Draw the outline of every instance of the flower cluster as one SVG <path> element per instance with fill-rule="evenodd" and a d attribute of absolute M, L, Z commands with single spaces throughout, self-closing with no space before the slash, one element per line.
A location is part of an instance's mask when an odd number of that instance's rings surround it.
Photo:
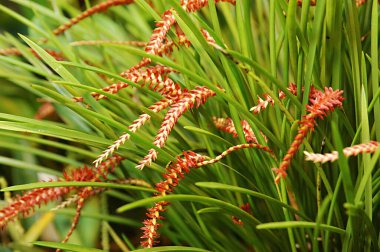
<path fill-rule="evenodd" d="M 17 56 L 21 56 L 22 54 L 22 53 L 19 49 L 15 48 L 7 48 L 3 49 L 0 49 L 0 55 L 6 56 L 10 56 L 12 55 Z M 45 50 L 47 53 L 58 61 L 66 60 L 65 59 L 62 53 L 54 50 L 49 49 L 45 49 Z M 41 59 L 40 57 L 35 50 L 29 48 L 29 51 L 35 56 L 39 59 Z"/>
<path fill-rule="evenodd" d="M 266 109 L 268 105 L 274 105 L 274 101 L 272 97 L 268 94 L 263 94 L 264 99 L 258 96 L 258 100 L 257 105 L 251 108 L 250 111 L 251 111 L 255 114 L 257 114 Z M 297 94 L 297 86 L 293 83 L 289 83 L 289 85 L 287 89 L 290 93 L 296 96 Z M 310 88 L 309 97 L 309 101 L 313 100 L 315 97 L 316 92 L 317 92 L 313 84 Z M 278 97 L 281 101 L 282 100 L 286 98 L 286 94 L 282 91 L 279 91 Z M 303 92 L 304 88 L 304 87 L 300 88 Z"/>
<path fill-rule="evenodd" d="M 147 68 L 144 70 L 131 72 L 127 71 L 121 73 L 120 76 L 121 76 L 135 83 L 140 83 L 141 87 L 148 85 L 148 88 L 158 92 L 165 96 L 172 97 L 181 94 L 181 90 L 178 84 L 176 84 L 170 79 L 166 75 L 175 71 L 172 69 L 161 65 L 157 65 L 152 67 Z M 112 94 L 117 94 L 120 90 L 129 86 L 127 83 L 119 82 L 103 88 L 102 91 Z M 106 95 L 101 94 L 97 92 L 92 92 L 91 95 L 97 100 L 105 99 Z M 73 100 L 77 102 L 82 102 L 84 97 L 74 97 Z"/>
<path fill-rule="evenodd" d="M 171 163 L 166 169 L 166 173 L 162 176 L 166 179 L 161 182 L 156 184 L 155 188 L 158 192 L 155 196 L 164 196 L 170 193 L 178 184 L 181 179 L 184 179 L 184 174 L 189 172 L 191 168 L 197 167 L 198 163 L 204 160 L 204 157 L 200 155 L 193 152 L 184 152 L 183 157 L 177 157 L 176 162 Z M 159 226 L 158 220 L 162 220 L 164 218 L 159 214 L 165 211 L 165 207 L 170 203 L 163 201 L 155 203 L 153 207 L 148 209 L 148 213 L 146 214 L 148 218 L 143 222 L 144 226 L 142 229 L 144 232 L 141 238 L 142 239 L 141 245 L 144 247 L 150 248 L 157 243 L 156 239 L 160 236 L 158 235 L 157 230 Z"/>
<path fill-rule="evenodd" d="M 198 106 L 203 103 L 209 97 L 216 94 L 206 87 L 198 87 L 192 90 L 181 89 L 178 84 L 174 83 L 171 79 L 163 75 L 173 71 L 166 67 L 158 65 L 144 70 L 142 68 L 147 67 L 151 62 L 151 58 L 143 58 L 139 63 L 120 74 L 123 77 L 131 81 L 136 82 L 142 81 L 142 86 L 149 82 L 149 88 L 162 94 L 165 99 L 150 107 L 151 111 L 156 113 L 172 105 L 167 114 L 153 143 L 159 148 L 163 147 L 170 132 L 181 115 L 196 104 Z M 150 54 L 157 55 L 162 55 L 166 53 L 171 53 L 174 44 L 166 38 L 168 32 L 176 23 L 175 17 L 173 9 L 168 9 L 162 16 L 162 20 L 158 21 L 151 37 L 145 47 L 145 51 Z M 94 162 L 96 166 L 101 162 L 108 157 L 130 138 L 130 132 L 135 133 L 144 123 L 150 119 L 150 115 L 143 114 L 128 127 L 129 132 L 125 133 L 103 152 Z M 208 0 L 191 0 L 181 2 L 183 9 L 188 12 L 193 12 L 202 8 L 208 4 Z M 137 167 L 141 169 L 146 165 L 150 165 L 157 157 L 157 150 L 151 149 L 146 157 L 142 159 Z M 129 85 L 125 83 L 120 82 L 104 88 L 103 91 L 114 94 Z M 191 43 L 177 26 L 177 35 L 179 39 L 179 44 L 187 46 Z M 216 42 L 206 31 L 202 29 L 202 33 L 211 44 Z M 96 99 L 104 99 L 106 96 L 95 92 L 91 95 Z M 83 97 L 74 97 L 74 101 L 83 101 Z M 225 0 L 221 2 L 228 2 L 235 4 L 235 0 Z"/>
<path fill-rule="evenodd" d="M 311 105 L 307 105 L 307 111 L 309 112 L 300 122 L 300 126 L 297 134 L 291 146 L 284 157 L 282 162 L 279 167 L 272 169 L 277 173 L 276 182 L 277 184 L 280 179 L 286 177 L 286 170 L 289 168 L 291 161 L 297 152 L 301 145 L 304 139 L 310 131 L 313 131 L 317 118 L 323 119 L 329 111 L 334 111 L 334 108 L 342 106 L 343 96 L 342 97 L 343 91 L 341 90 L 334 90 L 331 88 L 325 87 L 324 92 L 320 91 L 315 91 L 314 98 L 310 101 Z"/>
<path fill-rule="evenodd" d="M 88 9 L 82 13 L 78 16 L 69 20 L 68 22 L 60 26 L 53 31 L 54 36 L 55 35 L 59 35 L 63 33 L 74 25 L 78 23 L 82 20 L 96 13 L 99 13 L 105 11 L 109 8 L 113 6 L 130 4 L 134 2 L 134 0 L 108 0 L 104 2 L 103 2 Z"/>
<path fill-rule="evenodd" d="M 155 139 L 154 144 L 157 148 L 161 148 L 164 146 L 167 139 L 171 131 L 178 120 L 187 110 L 193 108 L 194 106 L 198 107 L 202 104 L 206 102 L 208 97 L 215 96 L 215 92 L 205 87 L 196 87 L 196 88 L 185 93 L 184 94 L 182 99 L 172 105 L 172 108 L 168 111 L 166 115 Z M 148 166 L 157 158 L 158 152 L 154 149 L 150 149 L 149 152 L 139 164 L 137 167 L 139 169 L 143 169 L 147 164 Z"/>
<path fill-rule="evenodd" d="M 13 199 L 9 205 L 0 210 L 0 227 L 2 228 L 6 226 L 10 221 L 14 220 L 20 216 L 25 217 L 29 215 L 34 211 L 35 207 L 40 206 L 64 197 L 75 190 L 77 196 L 69 203 L 77 203 L 77 210 L 71 227 L 63 242 L 67 241 L 72 233 L 79 219 L 81 209 L 82 209 L 84 201 L 93 194 L 94 188 L 90 187 L 80 188 L 82 187 L 69 186 L 67 187 L 38 188 L 23 194 L 22 196 L 18 195 Z M 123 158 L 116 155 L 115 156 L 100 164 L 96 169 L 85 166 L 69 171 L 64 172 L 63 176 L 64 178 L 59 181 L 90 181 L 88 182 L 100 181 L 103 179 L 107 179 L 107 175 L 113 172 L 115 168 Z"/>
<path fill-rule="evenodd" d="M 157 159 L 159 149 L 164 148 L 170 134 L 180 117 L 190 109 L 197 108 L 216 94 L 211 87 L 198 86 L 190 90 L 183 88 L 171 78 L 175 70 L 164 65 L 152 65 L 152 58 L 143 58 L 139 63 L 118 74 L 126 80 L 146 87 L 160 94 L 162 99 L 147 108 L 150 112 L 155 113 L 168 109 L 153 143 L 155 147 L 149 150 L 147 155 L 142 159 L 136 167 L 141 170 Z M 36 189 L 16 197 L 10 205 L 0 210 L 0 228 L 5 226 L 20 215 L 25 216 L 30 214 L 35 207 L 68 195 L 73 194 L 66 200 L 56 208 L 62 208 L 72 204 L 76 204 L 76 213 L 69 231 L 62 242 L 67 242 L 78 222 L 86 199 L 105 190 L 101 188 L 68 186 L 70 187 L 42 188 Z M 259 144 L 255 135 L 248 121 L 242 119 L 241 123 L 246 143 L 230 147 L 214 158 L 210 158 L 191 151 L 185 152 L 167 167 L 163 176 L 164 180 L 155 185 L 156 197 L 164 196 L 170 194 L 192 169 L 216 163 L 234 151 L 246 148 L 254 148 L 262 150 L 274 156 L 272 151 L 269 147 Z M 342 106 L 343 96 L 343 91 L 326 87 L 322 92 L 311 86 L 307 108 L 307 113 L 302 119 L 296 136 L 278 168 L 273 169 L 277 174 L 276 183 L 286 176 L 292 160 L 300 148 L 303 141 L 316 125 L 317 118 L 322 119 L 331 111 Z M 114 152 L 145 124 L 150 120 L 151 116 L 147 113 L 143 113 L 127 127 L 126 131 L 94 161 L 95 167 L 78 168 L 68 172 L 64 172 L 62 181 L 80 181 L 93 182 L 108 181 L 116 183 L 128 183 L 149 186 L 143 181 L 135 179 L 120 181 L 108 180 L 108 176 L 123 159 L 117 155 L 112 156 Z M 173 7 L 163 13 L 154 30 L 149 42 L 131 41 L 75 41 L 71 46 L 96 45 L 107 43 L 124 44 L 143 47 L 147 54 L 170 57 L 174 48 L 180 45 L 190 47 L 190 41 L 179 27 L 175 18 L 177 14 Z M 165 219 L 161 216 L 170 202 L 162 201 L 147 210 L 147 218 L 144 222 L 141 246 L 150 248 L 157 244 L 159 221 Z M 89 9 L 53 31 L 53 35 L 60 35 L 85 18 L 114 6 L 132 4 L 134 0 L 108 0 Z M 345 148 L 343 152 L 346 157 L 355 156 L 361 153 L 375 153 L 380 143 L 372 142 Z M 230 134 L 234 137 L 239 137 L 236 128 L 231 118 L 219 118 L 213 117 L 212 119 L 217 129 Z M 91 92 L 92 97 L 97 100 L 106 99 L 105 93 L 116 94 L 121 90 L 128 87 L 127 83 L 121 81 L 103 88 L 97 92 Z M 306 160 L 317 162 L 331 162 L 339 159 L 337 151 L 325 154 L 318 154 L 305 152 Z M 182 9 L 188 13 L 195 12 L 208 5 L 208 0 L 181 0 Z M 275 106 L 275 99 L 268 94 L 263 94 L 251 111 L 256 114 L 264 110 L 270 105 Z M 202 34 L 207 42 L 241 67 L 245 68 L 219 45 L 206 29 L 201 29 Z M 20 51 L 16 48 L 0 49 L 0 55 L 21 55 Z M 57 60 L 63 60 L 62 54 L 51 50 L 45 50 Z M 291 82 L 287 89 L 292 95 L 297 95 L 297 86 Z M 171 40 L 167 35 L 173 27 L 178 38 Z M 232 215 L 232 221 L 238 225 L 243 225 L 243 221 Z M 247 203 L 240 209 L 250 213 L 251 206 Z M 215 2 L 227 2 L 236 5 L 236 0 L 215 0 Z M 287 97 L 281 90 L 278 94 L 279 101 Z M 73 97 L 74 102 L 83 102 L 83 97 Z M 364 4 L 366 0 L 356 0 L 357 7 Z M 316 6 L 316 0 L 310 0 L 310 6 Z M 296 0 L 299 6 L 306 1 Z M 39 57 L 35 51 L 31 50 L 33 54 Z M 261 133 L 266 142 L 266 136 Z M 303 87 L 298 89 L 303 92 Z M 51 105 L 46 106 L 51 109 Z"/>
<path fill-rule="evenodd" d="M 250 148 L 260 149 L 271 154 L 272 152 L 268 147 L 253 143 L 249 144 L 244 144 L 233 146 L 229 148 L 213 159 L 190 151 L 183 153 L 183 157 L 180 156 L 166 168 L 166 172 L 163 176 L 165 180 L 156 184 L 155 188 L 158 192 L 155 196 L 164 196 L 170 194 L 174 188 L 178 186 L 180 180 L 184 179 L 185 174 L 189 173 L 191 169 L 200 167 L 218 162 L 223 158 L 233 152 L 241 149 Z M 169 203 L 165 201 L 155 203 L 154 207 L 148 208 L 147 218 L 144 222 L 143 233 L 141 245 L 144 247 L 150 248 L 157 243 L 156 239 L 160 236 L 157 232 L 159 225 L 158 220 L 162 220 L 164 218 L 159 214 L 166 210 L 166 207 Z"/>
<path fill-rule="evenodd" d="M 348 157 L 353 156 L 355 156 L 362 153 L 373 153 L 377 150 L 380 143 L 375 141 L 371 141 L 368 143 L 364 143 L 344 148 L 343 151 L 344 156 Z M 305 151 L 304 152 L 306 161 L 311 161 L 315 163 L 321 163 L 332 162 L 336 161 L 339 157 L 339 155 L 337 151 L 333 151 L 332 153 L 328 153 L 322 154 L 312 153 Z"/>
<path fill-rule="evenodd" d="M 68 187 L 58 187 L 56 188 L 39 188 L 23 194 L 22 196 L 18 195 L 15 197 L 9 205 L 0 210 L 0 227 L 2 228 L 6 226 L 9 222 L 14 220 L 20 215 L 25 217 L 31 214 L 34 210 L 36 206 L 40 206 L 49 202 L 56 200 L 61 197 L 69 193 L 73 189 Z"/>
<path fill-rule="evenodd" d="M 230 118 L 221 118 L 213 117 L 212 119 L 216 128 L 223 132 L 225 132 L 231 134 L 234 138 L 239 136 L 238 135 L 232 119 Z M 249 143 L 258 143 L 257 139 L 251 127 L 247 121 L 242 119 L 241 123 L 246 141 Z M 267 137 L 261 132 L 262 136 L 267 143 Z"/>

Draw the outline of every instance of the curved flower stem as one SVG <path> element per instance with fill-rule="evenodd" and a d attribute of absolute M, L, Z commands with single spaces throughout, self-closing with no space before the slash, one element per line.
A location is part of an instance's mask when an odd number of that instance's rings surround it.
<path fill-rule="evenodd" d="M 211 158 L 189 151 L 183 153 L 183 158 L 180 156 L 177 157 L 176 161 L 172 163 L 166 168 L 166 172 L 163 176 L 165 180 L 156 184 L 155 188 L 158 192 L 155 196 L 164 196 L 170 194 L 179 183 L 179 181 L 185 178 L 185 173 L 189 173 L 191 168 L 196 168 L 215 163 L 235 151 L 246 148 L 253 148 L 260 149 L 269 153 L 272 154 L 272 152 L 268 147 L 253 143 L 251 144 L 244 144 L 233 146 L 229 148 L 216 157 L 211 159 Z M 142 238 L 141 245 L 144 247 L 150 248 L 159 242 L 155 240 L 160 236 L 157 231 L 160 225 L 157 220 L 164 220 L 160 213 L 166 211 L 166 207 L 170 203 L 165 201 L 155 203 L 153 207 L 149 208 L 146 216 L 149 218 L 143 221 L 144 226 L 142 229 L 144 232 L 141 238 Z"/>
<path fill-rule="evenodd" d="M 97 13 L 102 12 L 113 6 L 123 5 L 130 4 L 134 2 L 134 0 L 108 0 L 106 1 L 98 4 L 88 9 L 79 15 L 69 20 L 67 23 L 63 24 L 57 28 L 53 31 L 53 34 L 57 36 L 63 33 L 69 29 L 73 26 L 78 23 L 84 19 Z"/>

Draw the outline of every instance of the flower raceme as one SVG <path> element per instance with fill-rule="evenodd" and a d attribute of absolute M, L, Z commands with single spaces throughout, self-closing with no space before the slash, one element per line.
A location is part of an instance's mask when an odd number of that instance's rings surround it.
<path fill-rule="evenodd" d="M 166 179 L 164 181 L 156 184 L 155 188 L 158 192 L 155 196 L 164 196 L 172 192 L 174 188 L 178 185 L 179 181 L 184 178 L 184 173 L 188 173 L 190 170 L 190 168 L 195 168 L 198 162 L 204 161 L 204 157 L 200 155 L 193 152 L 184 152 L 183 157 L 177 157 L 176 162 L 171 163 L 166 169 L 166 173 L 162 176 Z M 144 232 L 141 238 L 142 239 L 141 246 L 149 248 L 158 243 L 155 239 L 159 237 L 157 230 L 159 226 L 158 220 L 162 220 L 163 218 L 159 213 L 166 211 L 165 207 L 170 203 L 163 201 L 155 203 L 153 207 L 148 209 L 148 213 L 146 214 L 148 218 L 143 222 L 144 226 L 142 229 Z"/>
<path fill-rule="evenodd" d="M 122 145 L 127 141 L 128 141 L 130 137 L 130 133 L 124 133 L 111 145 L 105 150 L 103 152 L 94 162 L 95 166 L 98 166 L 102 161 L 106 159 L 110 156 Z M 148 108 L 151 112 L 156 113 L 158 113 L 173 104 L 176 100 L 177 99 L 169 99 L 165 98 L 161 100 L 152 105 Z M 150 120 L 151 116 L 148 114 L 144 113 L 139 116 L 128 128 L 129 132 L 134 133 L 136 133 L 138 129 L 143 126 L 146 122 Z"/>
<path fill-rule="evenodd" d="M 24 216 L 24 217 L 29 215 L 33 212 L 35 207 L 46 203 L 52 201 L 56 200 L 61 197 L 69 193 L 73 188 L 67 187 L 58 187 L 56 188 L 39 188 L 23 194 L 22 196 L 18 195 L 14 198 L 13 198 L 11 203 L 7 206 L 0 210 L 0 227 L 3 228 L 11 221 L 15 219 L 20 215 Z"/>
<path fill-rule="evenodd" d="M 148 54 L 157 55 L 159 54 L 161 47 L 162 49 L 163 41 L 165 40 L 170 29 L 172 27 L 177 23 L 175 19 L 175 15 L 176 11 L 172 8 L 165 11 L 162 16 L 162 19 L 156 23 L 156 28 L 154 29 L 151 37 L 145 48 L 145 50 Z M 181 5 L 184 10 L 188 12 L 195 12 L 208 5 L 208 0 L 181 0 Z M 151 62 L 151 58 L 143 58 L 136 66 L 132 67 L 129 71 L 134 71 L 142 67 L 147 65 Z M 214 2 L 228 2 L 235 5 L 237 0 L 217 0 Z"/>
<path fill-rule="evenodd" d="M 40 207 L 41 205 L 58 199 L 63 197 L 72 191 L 77 190 L 80 192 L 84 190 L 83 188 L 77 188 L 73 186 L 68 187 L 40 188 L 24 193 L 23 196 L 17 195 L 9 205 L 0 210 L 0 227 L 4 227 L 11 221 L 17 218 L 19 215 L 26 216 L 33 212 L 36 206 Z M 60 179 L 60 181 L 99 181 L 113 171 L 115 167 L 119 164 L 122 159 L 120 156 L 115 155 L 115 156 L 100 164 L 95 170 L 88 167 L 79 168 L 75 169 L 70 172 L 64 172 L 64 179 Z"/>
<path fill-rule="evenodd" d="M 258 96 L 258 104 L 250 109 L 254 114 L 257 114 L 261 112 L 266 109 L 268 105 L 274 105 L 274 99 L 268 94 L 263 94 L 264 99 Z M 296 96 L 297 94 L 297 87 L 294 83 L 290 83 L 287 89 L 290 93 Z M 315 99 L 315 95 L 317 91 L 313 85 L 310 88 L 309 97 L 309 101 Z M 282 91 L 279 91 L 278 97 L 281 101 L 282 100 L 286 98 L 286 94 Z M 304 89 L 304 87 L 302 87 L 302 92 Z"/>
<path fill-rule="evenodd" d="M 353 156 L 357 156 L 358 154 L 367 153 L 374 153 L 378 148 L 380 143 L 375 141 L 371 141 L 368 143 L 364 143 L 344 148 L 343 151 L 344 156 L 348 157 Z M 328 153 L 322 154 L 312 153 L 305 151 L 304 152 L 306 161 L 311 161 L 315 163 L 321 163 L 332 162 L 336 161 L 339 157 L 339 155 L 337 151 L 333 151 L 332 153 Z"/>
<path fill-rule="evenodd" d="M 333 111 L 337 107 L 342 107 L 343 95 L 342 97 L 343 91 L 341 90 L 334 90 L 331 88 L 325 87 L 324 92 L 320 91 L 315 91 L 314 98 L 310 100 L 311 105 L 307 105 L 307 110 L 309 113 L 303 117 L 303 118 L 300 122 L 300 126 L 297 134 L 291 146 L 284 157 L 282 162 L 279 167 L 272 169 L 278 174 L 275 180 L 277 184 L 281 178 L 286 178 L 286 172 L 290 165 L 291 161 L 297 152 L 301 145 L 304 139 L 310 131 L 313 131 L 316 124 L 316 119 L 318 118 L 322 119 L 326 116 L 329 111 Z"/>
<path fill-rule="evenodd" d="M 221 118 L 213 117 L 212 119 L 214 124 L 216 128 L 223 132 L 225 132 L 231 134 L 234 138 L 238 137 L 238 134 L 235 127 L 232 119 L 230 118 Z M 247 121 L 242 119 L 241 123 L 246 141 L 249 143 L 251 142 L 254 143 L 258 143 L 257 139 L 251 127 Z M 267 137 L 262 133 L 261 133 L 264 138 L 264 139 L 267 143 Z"/>
<path fill-rule="evenodd" d="M 208 157 L 189 151 L 183 153 L 183 157 L 178 155 L 175 162 L 172 162 L 166 169 L 166 173 L 163 175 L 164 181 L 157 183 L 155 187 L 156 191 L 157 191 L 156 196 L 165 196 L 169 194 L 178 186 L 179 182 L 185 178 L 185 174 L 189 173 L 192 168 L 199 168 L 206 165 L 214 164 L 231 153 L 240 149 L 251 148 L 259 149 L 272 154 L 272 152 L 268 147 L 257 144 L 251 143 L 249 144 L 244 144 L 233 146 L 229 148 L 216 157 L 212 159 Z M 154 245 L 158 243 L 156 240 L 159 236 L 157 231 L 160 225 L 157 220 L 163 220 L 161 213 L 165 211 L 169 202 L 162 201 L 156 203 L 153 207 L 149 208 L 146 215 L 148 218 L 142 223 L 144 224 L 141 244 L 144 247 L 150 248 Z"/>
<path fill-rule="evenodd" d="M 157 66 L 150 67 L 143 70 L 137 70 L 133 72 L 124 71 L 119 75 L 135 83 L 140 83 L 141 87 L 148 85 L 148 88 L 158 92 L 165 96 L 174 96 L 181 93 L 181 88 L 165 75 L 175 71 L 171 68 L 159 65 L 155 65 Z M 129 86 L 128 84 L 120 81 L 116 83 L 109 86 L 103 88 L 102 91 L 112 94 L 117 94 L 120 90 Z M 97 92 L 91 92 L 91 96 L 97 100 L 105 99 L 106 95 L 101 94 Z M 82 102 L 84 97 L 75 97 L 72 99 L 76 102 Z"/>
<path fill-rule="evenodd" d="M 53 34 L 57 36 L 63 33 L 74 25 L 86 18 L 93 15 L 93 14 L 102 12 L 113 6 L 124 5 L 130 4 L 134 2 L 134 0 L 107 0 L 107 1 L 100 3 L 85 11 L 78 16 L 71 19 L 66 23 L 60 26 L 53 31 Z"/>
<path fill-rule="evenodd" d="M 216 93 L 206 87 L 200 86 L 183 94 L 183 97 L 171 107 L 165 116 L 154 142 L 154 145 L 158 148 L 162 148 L 165 144 L 168 137 L 171 131 L 178 120 L 187 110 L 193 108 L 194 106 L 198 107 L 202 104 L 206 102 L 207 98 L 211 97 L 216 95 Z M 138 169 L 143 169 L 145 165 L 149 166 L 157 157 L 158 153 L 156 149 L 150 149 L 148 155 L 145 156 L 144 159 L 139 162 Z"/>
<path fill-rule="evenodd" d="M 158 21 L 150 39 L 145 49 L 146 52 L 150 54 L 157 54 L 158 50 L 162 45 L 163 40 L 165 39 L 168 32 L 173 25 L 176 24 L 175 16 L 174 14 L 176 13 L 174 9 L 170 9 L 165 11 L 162 16 L 162 20 Z M 208 0 L 181 0 L 181 5 L 184 10 L 188 12 L 195 12 L 206 6 L 208 4 Z M 236 4 L 236 0 L 217 0 L 214 2 L 228 2 L 232 4 Z"/>
<path fill-rule="evenodd" d="M 170 106 L 172 106 L 165 117 L 161 128 L 165 126 L 166 131 L 164 132 L 160 130 L 156 139 L 160 139 L 165 138 L 162 143 L 164 144 L 171 129 L 182 114 L 195 105 L 198 106 L 206 101 L 207 98 L 216 94 L 214 92 L 205 87 L 199 87 L 189 91 L 185 90 L 177 95 L 169 98 L 165 98 L 154 104 L 148 108 L 151 112 L 157 113 L 165 109 Z M 130 133 L 127 132 L 122 135 L 99 156 L 94 162 L 95 166 L 99 164 L 113 153 L 130 138 Z M 150 115 L 144 113 L 128 127 L 129 132 L 134 133 L 150 119 Z M 146 157 L 141 161 L 137 167 L 141 169 L 146 165 L 150 165 L 152 161 L 157 158 L 157 150 L 151 149 Z M 158 147 L 158 142 L 155 141 L 156 146 Z"/>

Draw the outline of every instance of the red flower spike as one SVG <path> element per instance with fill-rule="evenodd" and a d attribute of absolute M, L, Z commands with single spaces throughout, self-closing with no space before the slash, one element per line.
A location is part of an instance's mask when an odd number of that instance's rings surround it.
<path fill-rule="evenodd" d="M 342 107 L 343 95 L 342 97 L 343 91 L 341 90 L 334 90 L 330 88 L 325 87 L 324 92 L 318 91 L 314 92 L 314 97 L 312 101 L 309 102 L 312 104 L 307 106 L 307 111 L 309 112 L 300 122 L 300 126 L 297 134 L 292 144 L 279 167 L 272 169 L 278 174 L 275 180 L 277 184 L 281 178 L 286 178 L 286 170 L 289 168 L 291 161 L 298 150 L 302 143 L 302 142 L 309 132 L 314 130 L 316 123 L 315 119 L 319 118 L 323 119 L 329 111 L 334 111 L 335 107 Z"/>
<path fill-rule="evenodd" d="M 206 157 L 190 151 L 183 153 L 183 157 L 177 157 L 175 162 L 171 163 L 166 169 L 166 173 L 163 176 L 165 180 L 156 184 L 155 188 L 158 193 L 154 194 L 157 196 L 164 196 L 170 194 L 178 184 L 180 180 L 184 179 L 184 174 L 189 173 L 192 168 L 197 168 L 217 162 L 234 151 L 246 148 L 255 148 L 263 150 L 270 153 L 273 153 L 268 147 L 257 144 L 240 144 L 242 145 L 233 146 L 223 152 L 218 156 L 212 159 L 206 160 Z M 157 230 L 158 226 L 157 220 L 163 220 L 159 213 L 165 211 L 165 207 L 170 203 L 163 201 L 155 204 L 155 206 L 148 209 L 149 218 L 143 222 L 144 226 L 142 229 L 144 233 L 142 237 L 141 245 L 144 247 L 150 248 L 157 243 L 155 240 L 158 236 Z M 249 208 L 245 204 L 244 209 Z"/>
<path fill-rule="evenodd" d="M 22 54 L 20 50 L 16 48 L 7 48 L 3 49 L 0 49 L 0 55 L 7 56 L 15 55 L 16 56 L 21 56 Z M 44 49 L 49 55 L 55 58 L 55 60 L 60 61 L 65 60 L 62 53 L 52 50 L 48 49 Z M 29 51 L 33 53 L 33 55 L 39 59 L 41 59 L 41 58 L 36 51 L 30 48 L 29 47 Z"/>
<path fill-rule="evenodd" d="M 163 14 L 162 20 L 158 21 L 152 35 L 145 49 L 147 53 L 156 55 L 161 47 L 162 47 L 162 43 L 165 38 L 167 33 L 170 29 L 176 22 L 173 13 L 176 12 L 172 9 L 166 10 Z"/>
<path fill-rule="evenodd" d="M 36 206 L 40 206 L 49 202 L 54 201 L 68 194 L 77 188 L 72 186 L 70 187 L 39 188 L 25 193 L 21 196 L 17 195 L 9 205 L 0 210 L 0 229 L 6 226 L 8 222 L 12 221 L 20 215 L 24 217 L 29 216 L 34 210 Z M 122 158 L 119 156 L 115 156 L 100 165 L 97 170 L 86 167 L 74 169 L 69 173 L 65 171 L 63 175 L 65 181 L 100 181 L 100 177 L 107 176 L 109 172 L 113 172 L 114 167 L 119 164 Z"/>
<path fill-rule="evenodd" d="M 224 132 L 231 134 L 234 138 L 238 137 L 238 135 L 235 127 L 231 118 L 219 118 L 213 117 L 212 119 L 216 128 Z M 245 137 L 246 141 L 249 143 L 258 143 L 255 135 L 251 127 L 247 121 L 242 119 L 241 123 Z M 262 136 L 264 137 L 265 141 L 267 141 L 267 137 L 261 132 Z"/>
<path fill-rule="evenodd" d="M 175 96 L 181 94 L 181 90 L 178 84 L 175 83 L 165 75 L 175 71 L 171 68 L 159 65 L 155 65 L 157 66 L 149 67 L 144 70 L 124 71 L 119 75 L 133 82 L 137 83 L 141 83 L 142 87 L 148 84 L 148 88 L 152 90 L 157 91 L 163 95 L 168 97 Z M 102 91 L 112 94 L 116 94 L 121 90 L 129 86 L 127 83 L 119 82 L 103 88 Z M 105 99 L 108 97 L 95 91 L 90 94 L 97 100 Z M 83 97 L 75 97 L 72 99 L 76 102 L 83 102 Z"/>
<path fill-rule="evenodd" d="M 78 23 L 84 19 L 96 13 L 99 13 L 104 11 L 113 6 L 130 4 L 134 2 L 134 0 L 108 0 L 106 1 L 98 4 L 90 8 L 79 15 L 78 16 L 71 19 L 66 23 L 60 26 L 53 31 L 53 34 L 57 36 L 63 33 L 74 25 Z"/>
<path fill-rule="evenodd" d="M 204 157 L 193 152 L 183 152 L 183 158 L 177 156 L 177 161 L 172 163 L 166 168 L 166 172 L 163 176 L 165 180 L 156 184 L 155 188 L 159 193 L 156 194 L 156 196 L 164 196 L 171 193 L 178 184 L 180 180 L 184 179 L 184 173 L 188 173 L 190 169 L 196 167 L 197 163 L 204 161 Z M 144 232 L 140 239 L 142 239 L 141 244 L 143 247 L 150 248 L 159 242 L 155 241 L 159 236 L 157 232 L 159 225 L 158 220 L 163 220 L 164 218 L 159 214 L 167 209 L 165 207 L 170 203 L 163 201 L 161 202 L 155 203 L 154 207 L 148 209 L 147 217 L 150 218 L 143 222 L 144 226 L 145 227 L 141 228 Z"/>
<path fill-rule="evenodd" d="M 168 32 L 172 26 L 176 25 L 176 21 L 174 16 L 175 10 L 173 9 L 169 9 L 163 13 L 162 20 L 158 21 L 150 39 L 150 40 L 145 48 L 145 51 L 150 54 L 157 55 L 161 55 L 163 48 L 163 42 L 166 38 Z M 204 7 L 208 4 L 208 0 L 182 0 L 181 5 L 184 10 L 188 12 L 194 12 Z M 151 63 L 151 59 L 150 58 L 145 58 L 135 66 L 127 70 L 131 72 L 138 69 Z M 189 45 L 189 41 L 183 36 L 179 36 L 180 40 L 180 44 Z M 216 2 L 228 2 L 236 5 L 236 0 L 216 0 Z M 180 31 L 179 33 L 177 28 L 177 34 L 182 34 Z"/>
<path fill-rule="evenodd" d="M 128 141 L 130 137 L 130 133 L 125 133 L 122 135 L 99 156 L 94 162 L 95 166 L 96 166 L 104 160 L 108 158 L 110 156 L 123 144 L 127 141 Z M 159 101 L 148 108 L 151 112 L 157 113 L 165 109 L 182 98 L 183 94 L 176 97 L 172 98 L 169 99 L 165 98 Z M 142 126 L 148 121 L 150 120 L 150 115 L 146 114 L 143 114 L 138 117 L 128 128 L 129 131 L 133 133 L 137 132 L 138 129 Z"/>
<path fill-rule="evenodd" d="M 162 148 L 165 144 L 166 141 L 171 131 L 179 118 L 189 109 L 193 107 L 198 107 L 205 102 L 207 98 L 211 97 L 216 95 L 216 93 L 209 89 L 205 87 L 196 87 L 196 88 L 187 92 L 183 94 L 182 98 L 172 106 L 172 107 L 167 113 L 156 137 L 154 143 L 158 148 Z M 142 169 L 146 166 L 148 166 L 157 158 L 158 152 L 154 149 L 150 149 L 148 155 L 145 156 L 143 160 L 139 162 L 138 169 Z"/>
<path fill-rule="evenodd" d="M 250 109 L 254 114 L 257 114 L 264 110 L 269 106 L 267 105 L 274 105 L 274 101 L 272 97 L 267 94 L 263 94 L 264 99 L 258 96 L 258 104 Z M 310 103 L 315 97 L 319 91 L 314 88 L 314 85 L 310 87 L 309 98 Z M 290 83 L 287 89 L 289 92 L 296 96 L 297 94 L 297 87 L 294 83 Z M 282 100 L 286 98 L 286 94 L 282 91 L 279 91 L 278 99 Z M 304 91 L 304 87 L 302 87 L 302 91 Z"/>

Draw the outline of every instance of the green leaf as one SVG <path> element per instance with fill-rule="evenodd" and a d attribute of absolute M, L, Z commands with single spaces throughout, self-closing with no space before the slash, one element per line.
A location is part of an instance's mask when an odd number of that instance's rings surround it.
<path fill-rule="evenodd" d="M 209 250 L 205 250 L 200 248 L 189 247 L 177 246 L 161 246 L 159 247 L 149 248 L 134 250 L 134 252 L 156 252 L 175 251 L 183 251 L 200 252 L 209 252 Z"/>
<path fill-rule="evenodd" d="M 342 235 L 346 235 L 346 231 L 342 229 L 333 226 L 311 222 L 299 221 L 287 221 L 285 222 L 274 222 L 270 223 L 260 224 L 257 227 L 257 229 L 277 229 L 298 228 L 320 228 L 318 229 L 334 232 Z"/>
<path fill-rule="evenodd" d="M 1 191 L 8 191 L 29 190 L 39 188 L 63 187 L 68 187 L 72 186 L 79 187 L 94 187 L 109 188 L 129 190 L 134 190 L 148 192 L 157 192 L 153 189 L 144 187 L 129 185 L 113 183 L 103 182 L 82 182 L 72 181 L 68 182 L 66 181 L 64 182 L 39 182 L 21 185 L 12 186 L 1 189 Z"/>
<path fill-rule="evenodd" d="M 99 252 L 103 251 L 104 252 L 104 250 L 101 250 L 93 248 L 87 248 L 80 245 L 69 244 L 65 243 L 56 242 L 38 241 L 37 242 L 33 242 L 34 245 L 39 246 L 58 249 L 63 249 L 68 251 L 79 252 Z"/>
<path fill-rule="evenodd" d="M 250 195 L 254 197 L 260 198 L 266 200 L 271 203 L 273 203 L 285 208 L 294 213 L 307 220 L 311 220 L 306 215 L 290 206 L 278 200 L 264 194 L 260 193 L 247 189 L 235 186 L 220 183 L 214 182 L 197 182 L 196 185 L 200 187 L 214 189 L 232 191 Z"/>

